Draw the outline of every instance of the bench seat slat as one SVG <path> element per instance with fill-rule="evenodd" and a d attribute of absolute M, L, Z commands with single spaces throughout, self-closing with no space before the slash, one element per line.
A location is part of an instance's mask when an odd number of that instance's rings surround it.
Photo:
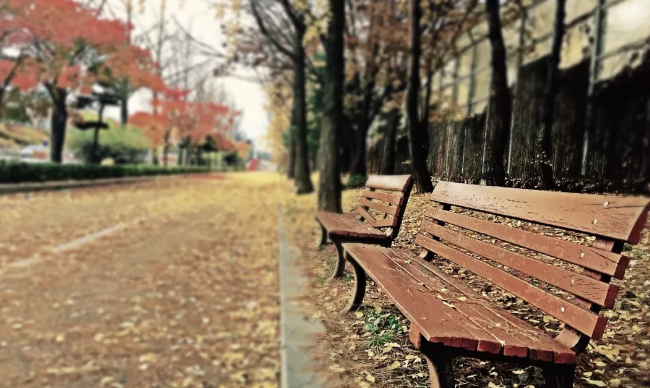
<path fill-rule="evenodd" d="M 417 258 L 419 264 L 438 278 L 463 293 L 473 303 L 472 306 L 483 315 L 487 316 L 493 324 L 491 328 L 498 328 L 499 324 L 509 329 L 505 332 L 521 340 L 527 344 L 535 337 L 530 335 L 531 330 L 536 331 L 530 324 L 499 308 L 495 307 L 493 303 L 477 293 L 461 281 L 447 274 L 434 265 L 424 260 Z M 535 347 L 530 347 L 528 357 L 535 360 L 549 361 L 553 361 L 557 363 L 574 363 L 576 358 L 576 354 L 566 346 L 554 340 L 552 341 L 542 341 L 536 340 Z M 507 356 L 517 356 L 517 349 L 506 341 L 503 354 Z"/>
<path fill-rule="evenodd" d="M 404 250 L 391 249 L 380 247 L 372 247 L 360 244 L 344 244 L 344 248 L 369 274 L 385 291 L 395 304 L 419 330 L 428 341 L 478 351 L 559 363 L 575 363 L 575 355 L 571 350 L 558 343 L 545 333 L 493 305 L 486 299 L 465 287 L 456 288 L 454 280 L 445 274 L 441 277 L 431 271 L 428 263 Z"/>
<path fill-rule="evenodd" d="M 508 327 L 504 319 L 478 305 L 473 295 L 467 295 L 451 287 L 445 287 L 441 279 L 432 278 L 421 265 L 424 262 L 401 250 L 381 249 L 384 254 L 418 282 L 424 285 L 429 291 L 449 300 L 465 319 L 469 320 L 475 325 L 466 325 L 465 327 L 480 331 L 477 336 L 479 338 L 476 351 L 509 355 L 525 358 L 530 354 L 525 339 L 520 339 L 499 327 L 498 323 L 502 324 L 504 328 Z M 553 352 L 546 352 L 547 359 L 553 360 Z M 419 332 L 427 332 L 420 328 Z M 462 297 L 469 300 L 461 301 Z M 483 325 L 475 323 L 487 323 Z"/>
<path fill-rule="evenodd" d="M 382 231 L 365 224 L 358 220 L 351 214 L 340 214 L 324 212 L 318 212 L 316 218 L 327 230 L 330 235 L 340 236 L 361 237 L 369 237 L 377 239 L 383 239 L 389 237 Z"/>
<path fill-rule="evenodd" d="M 650 199 L 642 197 L 627 197 L 611 195 L 588 195 L 572 193 L 551 192 L 461 184 L 450 182 L 439 182 L 431 196 L 434 201 L 505 216 L 573 230 L 635 244 L 639 242 L 643 227 L 647 219 L 650 208 Z"/>
<path fill-rule="evenodd" d="M 594 339 L 601 339 L 606 323 L 606 318 L 561 299 L 521 279 L 443 244 L 419 234 L 416 238 L 416 243 L 437 254 L 461 266 L 531 304 Z"/>
<path fill-rule="evenodd" d="M 372 199 L 378 199 L 398 206 L 402 206 L 404 201 L 404 195 L 396 195 L 373 191 L 364 191 L 361 196 Z"/>
<path fill-rule="evenodd" d="M 435 224 L 425 219 L 420 227 L 427 232 L 462 248 L 475 253 L 527 275 L 534 277 L 544 282 L 555 286 L 606 308 L 612 308 L 619 288 L 612 284 L 605 283 L 590 277 L 586 276 L 507 250 L 495 245 L 489 244 L 444 227 Z"/>
<path fill-rule="evenodd" d="M 429 217 L 480 233 L 548 255 L 622 280 L 630 260 L 629 258 L 616 253 L 582 245 L 535 233 L 522 230 L 448 211 L 433 206 L 425 213 Z"/>
<path fill-rule="evenodd" d="M 385 213 L 395 217 L 397 216 L 400 210 L 400 207 L 387 205 L 369 200 L 363 197 L 359 202 L 360 206 L 365 206 Z"/>

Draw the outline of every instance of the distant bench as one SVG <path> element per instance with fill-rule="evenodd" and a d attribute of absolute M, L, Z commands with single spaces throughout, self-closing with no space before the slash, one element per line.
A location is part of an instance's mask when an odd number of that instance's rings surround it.
<path fill-rule="evenodd" d="M 343 247 L 356 275 L 356 288 L 349 309 L 358 308 L 363 301 L 367 272 L 411 322 L 410 340 L 427 357 L 433 387 L 454 388 L 452 359 L 459 356 L 536 366 L 543 368 L 547 387 L 572 387 L 575 373 L 576 355 L 582 352 L 590 341 L 602 338 L 607 321 L 600 310 L 613 308 L 619 289 L 610 279 L 622 279 L 630 259 L 621 254 L 624 243 L 637 244 L 647 219 L 650 202 L 649 198 L 577 194 L 490 187 L 440 182 L 430 197 L 439 204 L 428 207 L 415 241 L 423 250 L 418 257 L 406 250 L 347 242 Z M 430 261 L 435 258 L 461 267 L 535 307 L 566 324 L 555 338 L 511 314 L 469 287 L 463 276 L 449 274 Z M 585 245 L 541 233 L 538 229 L 550 227 L 595 236 L 593 244 Z M 506 225 L 494 216 L 517 220 Z"/>
<path fill-rule="evenodd" d="M 412 189 L 413 181 L 411 175 L 391 176 L 374 175 L 369 177 L 366 183 L 366 190 L 362 193 L 362 197 L 356 209 L 356 213 L 341 214 L 325 212 L 318 212 L 316 218 L 321 227 L 322 235 L 320 245 L 325 244 L 328 238 L 337 246 L 338 259 L 332 277 L 342 277 L 345 261 L 342 246 L 344 242 L 358 242 L 366 244 L 373 244 L 390 247 L 393 241 L 398 234 L 404 215 L 404 211 Z M 375 216 L 369 213 L 374 210 Z M 383 190 L 386 192 L 380 192 L 376 190 Z"/>

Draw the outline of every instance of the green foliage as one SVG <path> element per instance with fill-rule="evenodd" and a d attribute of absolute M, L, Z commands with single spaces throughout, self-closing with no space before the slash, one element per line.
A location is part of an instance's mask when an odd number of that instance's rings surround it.
<path fill-rule="evenodd" d="M 351 189 L 363 187 L 365 186 L 367 180 L 367 176 L 366 175 L 356 174 L 352 174 L 348 179 L 347 183 L 345 185 L 345 189 Z"/>
<path fill-rule="evenodd" d="M 78 180 L 149 176 L 162 175 L 174 175 L 192 173 L 203 173 L 216 170 L 214 169 L 199 167 L 168 168 L 146 165 L 117 165 L 111 166 L 89 165 L 66 165 L 45 163 L 39 164 L 16 162 L 10 162 L 0 161 L 0 183 L 48 182 L 46 181 Z"/>
<path fill-rule="evenodd" d="M 92 150 L 94 135 L 94 130 L 81 131 L 77 131 L 71 134 L 69 145 L 79 158 L 85 162 L 97 162 L 107 158 L 113 159 L 116 164 L 134 164 L 144 162 L 149 148 L 149 143 L 147 138 L 140 132 L 132 128 L 115 125 L 111 125 L 110 130 L 102 130 L 99 135 L 99 139 L 97 153 L 97 160 L 93 160 Z"/>
<path fill-rule="evenodd" d="M 379 347 L 394 341 L 395 334 L 396 335 L 404 332 L 402 325 L 399 321 L 397 316 L 393 313 L 382 313 L 381 308 L 375 308 L 374 310 L 368 309 L 366 311 L 366 317 L 364 326 L 364 330 L 369 333 L 368 346 L 371 347 Z"/>

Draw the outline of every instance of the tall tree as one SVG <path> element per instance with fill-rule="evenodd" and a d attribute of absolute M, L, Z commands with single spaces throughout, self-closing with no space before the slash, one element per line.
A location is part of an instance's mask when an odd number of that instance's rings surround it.
<path fill-rule="evenodd" d="M 293 124 L 292 139 L 295 144 L 295 182 L 297 193 L 302 194 L 310 193 L 314 191 L 310 175 L 307 139 L 306 88 L 307 77 L 306 70 L 308 58 L 305 51 L 304 40 L 307 32 L 306 15 L 307 8 L 294 6 L 289 0 L 280 0 L 278 5 L 259 0 L 250 0 L 250 6 L 260 32 L 273 44 L 278 51 L 289 58 L 293 66 L 293 77 L 294 103 L 292 120 Z M 283 22 L 292 26 L 291 36 L 287 34 L 282 27 Z M 275 16 L 279 13 L 283 15 L 279 22 Z"/>
<path fill-rule="evenodd" d="M 419 192 L 433 192 L 433 187 L 431 177 L 426 164 L 426 160 L 428 152 L 428 141 L 427 130 L 421 121 L 418 103 L 421 83 L 420 78 L 421 54 L 422 50 L 421 43 L 421 22 L 422 12 L 420 0 L 410 0 L 410 41 L 411 55 L 409 69 L 409 77 L 407 95 L 407 113 L 409 137 L 409 145 L 411 156 L 412 167 L 414 172 Z"/>
<path fill-rule="evenodd" d="M 556 12 L 554 24 L 553 40 L 551 52 L 547 60 L 547 74 L 541 110 L 541 125 L 538 130 L 537 139 L 537 151 L 536 160 L 540 170 L 541 182 L 541 188 L 547 190 L 554 189 L 554 184 L 553 173 L 551 157 L 552 157 L 552 130 L 555 100 L 557 92 L 558 74 L 558 68 L 560 60 L 565 27 L 564 24 L 566 12 L 566 0 L 557 0 L 556 5 Z"/>
<path fill-rule="evenodd" d="M 488 185 L 496 185 L 501 186 L 505 185 L 506 174 L 504 164 L 504 155 L 511 124 L 512 104 L 512 98 L 507 79 L 506 51 L 502 31 L 502 25 L 500 15 L 500 0 L 486 0 L 485 9 L 489 27 L 488 37 L 491 45 L 492 61 L 491 95 L 489 101 L 487 141 L 488 145 L 485 160 L 484 177 Z"/>
<path fill-rule="evenodd" d="M 127 28 L 121 21 L 98 18 L 99 10 L 86 7 L 72 0 L 44 0 L 30 3 L 21 20 L 23 27 L 22 32 L 29 37 L 30 45 L 25 48 L 26 55 L 32 58 L 38 67 L 35 76 L 44 86 L 53 102 L 53 111 L 51 125 L 50 154 L 51 162 L 61 163 L 68 116 L 67 98 L 71 91 L 94 84 L 96 77 L 86 65 L 100 56 L 109 56 L 116 51 L 117 47 L 123 44 Z"/>
<path fill-rule="evenodd" d="M 351 63 L 351 69 L 354 75 L 352 84 L 354 88 L 357 105 L 353 116 L 353 121 L 355 129 L 355 145 L 349 173 L 357 175 L 366 175 L 367 171 L 366 163 L 367 139 L 369 129 L 377 112 L 373 108 L 376 104 L 376 81 L 381 65 L 382 58 L 380 58 L 381 42 L 381 34 L 377 31 L 380 27 L 382 17 L 381 13 L 386 11 L 386 4 L 380 4 L 375 0 L 357 2 L 356 8 L 350 1 L 350 34 L 348 38 Z M 365 36 L 365 41 L 361 40 L 360 36 Z"/>
<path fill-rule="evenodd" d="M 344 0 L 329 0 L 330 16 L 328 31 L 325 41 L 326 47 L 326 79 L 324 87 L 325 91 L 324 100 L 325 104 L 321 124 L 320 155 L 321 159 L 320 164 L 321 168 L 319 181 L 318 208 L 325 211 L 336 212 L 342 212 L 341 199 L 341 188 L 339 154 L 338 129 L 342 127 L 344 122 L 343 101 L 344 68 L 345 64 L 344 53 L 345 5 Z"/>

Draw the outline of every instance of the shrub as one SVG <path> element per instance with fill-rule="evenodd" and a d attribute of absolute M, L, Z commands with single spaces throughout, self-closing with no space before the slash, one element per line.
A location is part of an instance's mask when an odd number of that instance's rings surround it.
<path fill-rule="evenodd" d="M 115 164 L 135 164 L 144 162 L 149 149 L 149 143 L 146 137 L 140 132 L 131 128 L 126 128 L 112 125 L 109 130 L 102 130 L 99 135 L 98 145 L 96 158 L 93 158 L 92 151 L 94 136 L 94 130 L 80 131 L 76 131 L 71 134 L 69 145 L 78 158 L 88 163 L 93 162 L 97 163 L 105 159 L 109 158 L 114 160 Z"/>
<path fill-rule="evenodd" d="M 367 176 L 366 175 L 356 174 L 352 174 L 348 179 L 347 183 L 345 185 L 345 189 L 350 189 L 359 188 L 365 186 L 367 180 Z"/>
<path fill-rule="evenodd" d="M 41 164 L 35 164 L 16 162 L 10 162 L 0 161 L 0 183 L 14 183 L 39 182 L 69 180 L 79 180 L 112 178 L 129 177 L 139 177 L 159 175 L 172 175 L 192 173 L 204 173 L 217 170 L 204 167 L 189 167 L 167 168 L 157 166 L 143 165 L 115 165 L 111 166 L 91 165 L 65 165 L 45 163 Z"/>

